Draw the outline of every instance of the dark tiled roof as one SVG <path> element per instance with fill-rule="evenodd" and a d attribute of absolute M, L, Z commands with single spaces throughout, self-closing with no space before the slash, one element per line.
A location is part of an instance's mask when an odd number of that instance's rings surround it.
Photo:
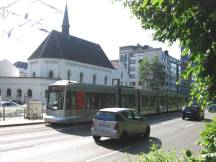
<path fill-rule="evenodd" d="M 60 32 L 53 30 L 48 36 L 28 59 L 29 60 L 35 59 L 38 58 L 54 58 L 65 59 L 89 64 L 113 69 L 113 67 L 106 55 L 100 46 L 100 45 L 91 42 L 72 36 L 68 36 Z"/>
<path fill-rule="evenodd" d="M 14 63 L 14 66 L 18 67 L 16 68 L 21 68 L 27 70 L 28 66 L 28 64 L 29 63 L 25 62 L 18 61 Z"/>

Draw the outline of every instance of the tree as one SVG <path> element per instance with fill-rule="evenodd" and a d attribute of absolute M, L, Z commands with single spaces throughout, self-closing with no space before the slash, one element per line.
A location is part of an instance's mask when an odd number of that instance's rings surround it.
<path fill-rule="evenodd" d="M 147 29 L 152 29 L 155 31 L 154 35 L 154 39 L 162 42 L 167 41 L 171 44 L 177 40 L 179 40 L 180 44 L 183 49 L 182 55 L 188 54 L 189 58 L 185 72 L 182 74 L 182 78 L 185 79 L 192 77 L 193 82 L 191 85 L 191 101 L 195 98 L 205 106 L 208 101 L 216 98 L 216 0 L 116 0 L 119 1 L 123 1 L 125 5 L 129 7 L 134 15 L 140 20 L 142 28 Z"/>
<path fill-rule="evenodd" d="M 147 89 L 148 90 L 160 90 L 164 87 L 165 79 L 165 74 L 164 65 L 160 63 L 158 58 L 156 55 L 151 61 L 151 63 L 145 56 L 144 59 L 140 62 L 139 67 L 139 71 L 140 81 L 145 88 L 146 85 Z"/>

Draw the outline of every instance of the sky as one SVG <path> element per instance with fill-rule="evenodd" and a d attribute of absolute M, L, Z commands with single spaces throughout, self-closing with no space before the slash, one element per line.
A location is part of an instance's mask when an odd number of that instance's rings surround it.
<path fill-rule="evenodd" d="M 53 30 L 62 31 L 61 27 L 63 19 L 64 11 L 67 2 L 70 27 L 70 34 L 77 37 L 99 44 L 102 48 L 110 60 L 119 59 L 119 47 L 123 46 L 140 44 L 141 45 L 149 45 L 155 48 L 161 48 L 164 50 L 168 50 L 170 55 L 178 59 L 180 58 L 180 49 L 177 42 L 170 46 L 153 40 L 152 34 L 155 31 L 142 29 L 139 22 L 130 12 L 129 8 L 124 8 L 122 4 L 117 2 L 113 3 L 113 0 L 4 0 L 0 0 L 0 60 L 6 59 L 12 63 L 19 61 L 26 61 L 30 56 L 47 36 Z"/>

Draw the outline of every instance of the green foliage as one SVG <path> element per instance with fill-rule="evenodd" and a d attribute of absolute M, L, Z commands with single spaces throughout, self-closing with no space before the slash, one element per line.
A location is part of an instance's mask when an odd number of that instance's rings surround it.
<path fill-rule="evenodd" d="M 187 72 L 183 73 L 183 78 L 192 78 L 194 82 L 191 86 L 191 101 L 195 96 L 205 107 L 205 103 L 209 100 L 216 98 L 216 6 L 216 0 L 115 0 L 124 2 L 124 4 L 130 8 L 132 13 L 141 21 L 141 26 L 145 29 L 152 29 L 155 31 L 154 35 L 154 39 L 163 42 L 168 40 L 170 44 L 176 41 L 176 40 L 180 40 L 181 45 L 184 49 L 183 51 L 183 55 L 188 54 L 189 58 L 189 63 L 187 67 Z"/>
<path fill-rule="evenodd" d="M 207 123 L 204 130 L 201 132 L 200 137 L 199 144 L 200 144 L 202 148 L 201 153 L 206 154 L 212 153 L 216 154 L 216 123 L 216 119 L 215 117 L 211 123 Z M 215 154 L 215 159 L 216 157 L 216 156 Z"/>
<path fill-rule="evenodd" d="M 158 58 L 156 55 L 150 62 L 145 56 L 143 59 L 140 63 L 139 66 L 139 73 L 140 83 L 145 86 L 146 86 L 148 90 L 153 90 L 157 89 L 157 90 L 162 88 L 164 86 L 165 80 L 165 72 L 164 65 L 160 63 Z"/>
<path fill-rule="evenodd" d="M 152 145 L 150 152 L 147 154 L 140 154 L 137 159 L 136 162 L 183 162 L 181 161 L 188 162 L 201 162 L 201 160 L 193 157 L 191 151 L 187 150 L 185 151 L 183 155 L 177 155 L 177 152 L 174 150 L 166 150 L 162 148 L 159 149 L 157 145 Z"/>

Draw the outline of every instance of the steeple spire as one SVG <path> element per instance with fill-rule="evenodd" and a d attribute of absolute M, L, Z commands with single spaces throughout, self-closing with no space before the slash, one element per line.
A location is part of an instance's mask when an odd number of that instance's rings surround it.
<path fill-rule="evenodd" d="M 68 36 L 70 35 L 69 32 L 69 28 L 70 28 L 68 16 L 67 3 L 66 5 L 64 15 L 62 27 L 62 33 Z"/>

